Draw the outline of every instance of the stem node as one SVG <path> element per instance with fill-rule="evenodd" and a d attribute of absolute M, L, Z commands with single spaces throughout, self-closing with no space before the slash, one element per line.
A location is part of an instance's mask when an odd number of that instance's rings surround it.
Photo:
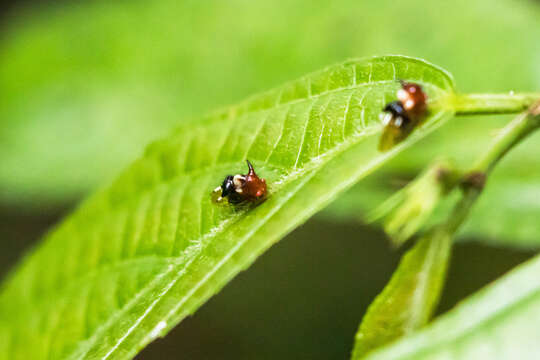
<path fill-rule="evenodd" d="M 485 186 L 487 176 L 485 172 L 479 171 L 473 171 L 466 174 L 461 181 L 461 185 L 464 190 L 474 189 L 478 191 L 482 191 Z"/>

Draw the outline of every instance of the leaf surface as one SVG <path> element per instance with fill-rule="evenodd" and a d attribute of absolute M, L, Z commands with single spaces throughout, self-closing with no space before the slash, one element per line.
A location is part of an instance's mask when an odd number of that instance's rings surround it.
<path fill-rule="evenodd" d="M 451 112 L 434 107 L 423 125 L 404 142 L 382 154 L 376 150 L 381 127 L 378 116 L 385 103 L 394 98 L 399 85 L 397 78 L 421 83 L 433 101 L 442 101 L 453 92 L 453 81 L 446 72 L 421 60 L 397 56 L 387 56 L 348 61 L 304 77 L 271 91 L 255 96 L 240 104 L 205 117 L 195 124 L 182 126 L 170 136 L 149 146 L 144 156 L 135 162 L 110 186 L 91 197 L 60 225 L 48 234 L 3 286 L 0 296 L 0 331 L 8 346 L 0 347 L 0 359 L 49 359 L 129 359 L 153 339 L 164 334 L 203 303 L 270 246 L 364 176 L 451 116 Z M 269 198 L 257 207 L 239 208 L 212 204 L 210 194 L 227 174 L 245 173 L 245 159 L 251 160 L 257 172 L 269 185 Z"/>
<path fill-rule="evenodd" d="M 444 4 L 422 0 L 362 2 L 351 0 L 338 0 L 315 6 L 308 0 L 294 1 L 277 0 L 272 3 L 210 0 L 203 3 L 160 0 L 151 3 L 140 1 L 121 2 L 99 1 L 26 9 L 6 18 L 4 36 L 0 45 L 0 158 L 0 201 L 11 206 L 39 209 L 45 204 L 55 206 L 72 202 L 114 175 L 140 154 L 141 144 L 167 133 L 170 128 L 209 108 L 236 101 L 257 89 L 273 86 L 304 72 L 355 54 L 371 54 L 395 52 L 428 58 L 453 72 L 463 91 L 489 91 L 496 92 L 538 90 L 540 75 L 538 49 L 532 45 L 540 35 L 540 8 L 532 1 L 501 0 L 495 5 L 490 0 L 459 0 Z M 503 117 L 470 117 L 454 122 L 391 164 L 391 176 L 399 178 L 416 174 L 438 154 L 469 165 L 483 150 L 493 132 L 508 120 Z M 508 217 L 511 226 L 488 227 L 493 212 L 481 219 L 483 212 L 476 211 L 467 228 L 473 237 L 492 243 L 521 247 L 539 247 L 540 230 L 535 221 L 540 213 L 536 207 L 525 208 L 517 215 L 514 206 L 486 193 L 482 200 L 488 208 L 517 216 Z M 500 173 L 502 198 L 511 197 L 515 189 L 504 190 L 502 182 L 530 189 L 530 181 L 540 182 L 537 160 L 540 141 L 532 140 L 504 166 L 509 170 Z M 475 62 L 483 65 L 480 72 L 464 54 L 475 48 Z M 350 213 L 337 209 L 335 215 L 357 216 L 361 209 L 349 207 Z M 404 24 L 414 24 L 403 37 L 403 28 L 395 25 L 396 17 Z M 319 29 L 325 36 L 314 36 L 299 29 Z M 517 67 L 515 53 L 523 54 Z M 419 13 L 431 14 L 418 22 Z M 521 186 L 524 173 L 531 178 Z M 369 211 L 376 206 L 376 202 L 366 204 Z M 363 189 L 360 195 L 378 190 Z"/>
<path fill-rule="evenodd" d="M 451 236 L 440 228 L 436 228 L 422 238 L 405 254 L 390 281 L 371 304 L 361 323 L 356 335 L 352 358 L 353 360 L 362 359 L 370 352 L 403 336 L 408 335 L 416 331 L 428 322 L 438 302 L 445 277 L 451 248 Z"/>
<path fill-rule="evenodd" d="M 540 357 L 539 343 L 540 337 L 536 327 L 540 319 L 540 257 L 537 256 L 481 291 L 469 298 L 417 334 L 403 339 L 394 344 L 380 350 L 367 357 L 368 360 L 411 359 L 419 360 L 426 359 L 535 359 Z"/>
<path fill-rule="evenodd" d="M 56 2 L 50 6 L 23 6 L 5 18 L 0 55 L 0 202 L 39 209 L 45 203 L 56 206 L 72 202 L 111 178 L 140 155 L 141 144 L 165 135 L 175 126 L 209 109 L 235 102 L 261 89 L 272 87 L 306 72 L 357 54 L 401 53 L 426 58 L 451 70 L 460 83 L 462 91 L 538 90 L 538 50 L 531 45 L 540 35 L 540 8 L 533 2 L 502 0 L 495 7 L 490 0 L 461 0 L 443 5 L 422 0 L 410 0 L 406 3 L 384 0 L 375 3 L 341 0 L 315 6 L 308 0 L 295 1 L 277 0 L 272 3 L 209 0 L 203 3 L 167 0 L 118 2 L 100 0 L 74 4 Z M 481 146 L 476 146 L 493 124 L 496 128 L 503 123 L 493 119 L 475 119 L 460 120 L 461 126 L 446 127 L 444 134 L 407 157 L 417 172 L 425 163 L 420 160 L 436 152 L 442 144 L 446 153 L 458 157 L 475 154 Z M 532 156 L 513 160 L 523 169 L 530 169 L 536 158 Z M 457 55 L 468 52 L 475 48 L 475 58 L 484 71 L 477 71 L 468 57 Z M 394 23 L 398 16 L 403 24 L 414 24 L 403 37 L 403 29 Z M 325 36 L 315 36 L 300 30 L 318 28 Z M 521 66 L 516 67 L 514 53 L 523 54 Z M 431 14 L 418 22 L 418 13 Z M 503 38 L 492 36 L 495 30 L 500 30 Z M 530 149 L 530 155 L 538 152 L 537 146 Z"/>

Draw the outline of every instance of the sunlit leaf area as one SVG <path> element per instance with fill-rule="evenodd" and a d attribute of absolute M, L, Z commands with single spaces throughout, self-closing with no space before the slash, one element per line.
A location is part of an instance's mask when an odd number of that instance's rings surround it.
<path fill-rule="evenodd" d="M 0 360 L 55 359 L 536 359 L 540 358 L 540 260 L 537 256 L 540 244 L 540 122 L 540 2 L 532 0 L 380 1 L 190 1 L 26 1 L 2 4 L 0 24 Z"/>

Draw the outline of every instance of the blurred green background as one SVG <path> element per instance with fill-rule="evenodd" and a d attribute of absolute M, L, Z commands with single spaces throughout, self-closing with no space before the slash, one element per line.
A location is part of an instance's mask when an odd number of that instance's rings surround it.
<path fill-rule="evenodd" d="M 327 65 L 349 58 L 391 53 L 424 58 L 453 72 L 461 92 L 531 91 L 540 89 L 540 2 L 531 0 L 377 1 L 334 0 L 324 1 L 173 0 L 139 1 L 27 1 L 3 5 L 0 21 L 0 224 L 0 271 L 2 276 L 35 241 L 90 191 L 106 184 L 129 162 L 143 152 L 145 144 L 183 122 L 196 121 L 197 116 Z M 176 358 L 199 359 L 347 359 L 358 322 L 370 301 L 380 291 L 398 262 L 401 251 L 393 251 L 379 229 L 362 225 L 359 217 L 440 154 L 450 154 L 458 164 L 468 164 L 480 153 L 494 131 L 507 121 L 507 117 L 457 118 L 385 167 L 380 173 L 354 189 L 265 254 L 250 270 L 240 275 L 217 296 L 164 339 L 156 341 L 139 355 L 140 359 Z M 540 241 L 537 219 L 540 211 L 539 139 L 532 138 L 504 161 L 473 217 L 463 240 L 455 248 L 448 282 L 439 311 L 443 312 L 463 298 L 533 254 Z M 509 244 L 519 244 L 517 248 L 502 247 Z"/>

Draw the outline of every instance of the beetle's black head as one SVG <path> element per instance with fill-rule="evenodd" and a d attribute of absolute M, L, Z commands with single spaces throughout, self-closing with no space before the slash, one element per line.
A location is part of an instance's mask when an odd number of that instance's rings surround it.
<path fill-rule="evenodd" d="M 394 101 L 387 104 L 383 110 L 385 112 L 392 114 L 391 123 L 401 128 L 408 125 L 410 123 L 410 119 L 408 114 L 406 110 L 404 109 L 403 104 L 399 101 Z M 399 121 L 399 125 L 396 124 L 396 120 L 399 118 L 403 119 Z"/>
<path fill-rule="evenodd" d="M 233 177 L 232 175 L 228 175 L 224 180 L 221 186 L 222 192 L 222 197 L 226 197 L 231 194 L 235 192 L 235 187 L 233 181 Z"/>
<path fill-rule="evenodd" d="M 401 116 L 402 117 L 406 116 L 406 112 L 401 102 L 399 101 L 395 101 L 388 103 L 384 109 L 383 110 L 384 112 L 388 112 L 397 117 L 397 116 Z"/>

